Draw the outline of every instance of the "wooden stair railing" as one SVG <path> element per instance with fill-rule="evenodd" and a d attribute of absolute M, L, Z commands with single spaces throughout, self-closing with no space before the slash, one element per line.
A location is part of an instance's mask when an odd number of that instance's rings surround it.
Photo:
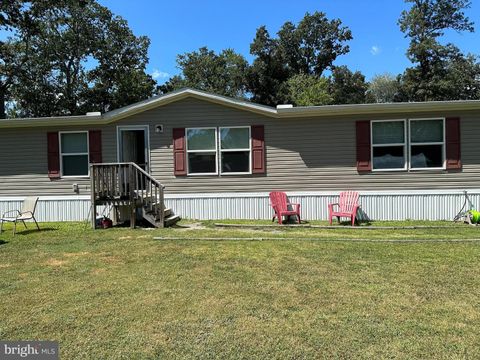
<path fill-rule="evenodd" d="M 157 227 L 163 227 L 165 223 L 164 186 L 135 163 L 128 162 L 124 163 L 103 163 L 91 164 L 90 169 L 91 194 L 92 210 L 92 226 L 95 227 L 96 213 L 95 209 L 97 204 L 128 205 L 130 210 L 130 219 L 131 227 L 134 228 L 136 220 L 136 209 L 141 206 L 143 217 L 153 225 Z"/>

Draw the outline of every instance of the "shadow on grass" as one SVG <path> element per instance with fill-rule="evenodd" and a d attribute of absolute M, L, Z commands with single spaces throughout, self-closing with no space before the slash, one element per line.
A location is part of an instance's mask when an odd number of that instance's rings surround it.
<path fill-rule="evenodd" d="M 7 241 L 1 240 L 0 241 L 0 246 L 9 243 Z"/>
<path fill-rule="evenodd" d="M 39 230 L 35 228 L 33 229 L 33 228 L 31 229 L 17 230 L 16 235 L 22 236 L 29 235 L 33 233 L 37 233 L 53 231 L 57 231 L 59 229 L 53 228 L 40 228 L 40 230 Z"/>
<path fill-rule="evenodd" d="M 369 220 L 358 220 L 355 222 L 355 226 L 372 226 L 372 222 Z M 352 225 L 351 221 L 347 221 L 336 222 L 334 221 L 333 220 L 332 225 L 339 225 L 350 226 Z"/>

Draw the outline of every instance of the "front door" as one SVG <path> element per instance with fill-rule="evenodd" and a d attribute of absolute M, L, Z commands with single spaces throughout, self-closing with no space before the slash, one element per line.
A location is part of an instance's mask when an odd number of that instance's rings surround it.
<path fill-rule="evenodd" d="M 118 127 L 118 162 L 133 162 L 149 173 L 149 153 L 148 130 L 148 126 L 126 126 L 122 127 Z"/>

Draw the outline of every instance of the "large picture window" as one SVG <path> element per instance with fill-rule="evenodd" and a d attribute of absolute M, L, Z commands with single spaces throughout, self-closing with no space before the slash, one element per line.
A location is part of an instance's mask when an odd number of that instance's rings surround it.
<path fill-rule="evenodd" d="M 372 121 L 372 161 L 374 170 L 380 169 L 387 170 L 402 170 L 406 169 L 406 164 L 405 147 L 406 143 L 405 120 L 396 120 L 392 121 Z"/>
<path fill-rule="evenodd" d="M 221 171 L 223 173 L 229 173 L 233 174 L 237 173 L 241 174 L 250 172 L 250 161 L 251 157 L 250 152 L 251 145 L 250 136 L 250 127 L 224 127 L 220 129 Z"/>
<path fill-rule="evenodd" d="M 188 174 L 191 175 L 242 174 L 247 174 L 251 173 L 251 131 L 250 127 L 222 127 L 218 128 L 186 128 L 186 144 L 187 152 Z"/>
<path fill-rule="evenodd" d="M 188 174 L 217 174 L 217 133 L 216 128 L 190 128 L 186 130 L 188 165 Z"/>
<path fill-rule="evenodd" d="M 60 144 L 61 176 L 88 176 L 89 171 L 88 132 L 59 132 L 60 140 Z"/>
<path fill-rule="evenodd" d="M 372 158 L 373 170 L 407 170 L 440 169 L 444 168 L 445 158 L 445 128 L 444 119 L 409 119 L 411 120 L 371 121 L 372 148 Z M 407 153 L 406 149 L 408 149 L 408 159 Z"/>

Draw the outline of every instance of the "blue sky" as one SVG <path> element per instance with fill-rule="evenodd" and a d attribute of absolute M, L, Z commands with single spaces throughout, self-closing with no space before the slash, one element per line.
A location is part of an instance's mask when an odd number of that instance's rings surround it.
<path fill-rule="evenodd" d="M 360 70 L 369 80 L 373 75 L 388 72 L 397 74 L 403 71 L 410 64 L 405 55 L 408 43 L 396 24 L 401 12 L 408 5 L 402 0 L 239 0 L 235 1 L 221 0 L 176 0 L 172 1 L 158 0 L 99 0 L 99 2 L 127 20 L 135 35 L 146 35 L 151 39 L 148 72 L 154 75 L 158 83 L 163 83 L 170 76 L 180 72 L 176 67 L 176 54 L 193 51 L 203 46 L 218 51 L 229 47 L 242 54 L 250 61 L 249 47 L 259 26 L 266 25 L 271 35 L 275 34 L 284 22 L 289 21 L 296 23 L 308 12 L 321 11 L 325 12 L 328 18 L 340 18 L 344 24 L 352 30 L 353 40 L 349 42 L 351 52 L 337 59 L 336 65 L 346 65 L 353 70 Z M 480 40 L 477 33 L 461 33 L 449 32 L 444 40 L 454 42 L 463 51 L 480 55 Z M 474 0 L 471 8 L 465 12 L 476 24 L 476 28 L 480 29 L 480 0 Z"/>

